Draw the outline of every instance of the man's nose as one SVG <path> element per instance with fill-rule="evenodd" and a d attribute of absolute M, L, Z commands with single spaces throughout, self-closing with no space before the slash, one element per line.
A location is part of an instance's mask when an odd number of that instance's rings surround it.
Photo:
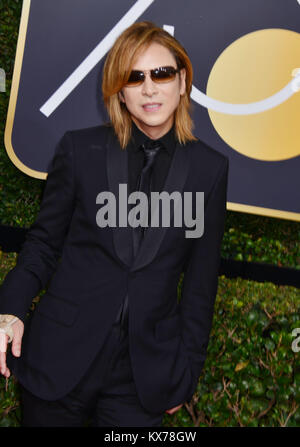
<path fill-rule="evenodd" d="M 156 93 L 157 89 L 156 83 L 152 81 L 151 77 L 149 73 L 147 73 L 145 77 L 145 79 L 142 86 L 142 93 L 148 96 L 151 96 Z"/>

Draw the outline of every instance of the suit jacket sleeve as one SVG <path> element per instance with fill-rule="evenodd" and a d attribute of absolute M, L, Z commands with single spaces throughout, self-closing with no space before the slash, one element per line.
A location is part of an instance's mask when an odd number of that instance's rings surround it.
<path fill-rule="evenodd" d="M 25 240 L 18 256 L 16 265 L 6 276 L 0 290 L 0 314 L 13 314 L 24 322 L 27 313 L 34 297 L 36 297 L 40 290 L 45 287 L 56 269 L 57 263 L 62 251 L 64 240 L 72 215 L 74 203 L 74 157 L 70 131 L 68 131 L 62 137 L 57 147 L 49 168 L 40 209 L 36 220 L 27 232 Z"/>
<path fill-rule="evenodd" d="M 204 365 L 212 322 L 214 306 L 218 283 L 218 274 L 220 263 L 220 259 L 221 245 L 224 232 L 224 226 L 226 210 L 228 171 L 228 157 L 223 158 L 211 191 L 205 201 L 204 210 L 204 231 L 202 236 L 196 239 L 184 273 L 182 292 L 180 303 L 180 309 L 182 321 L 182 338 L 190 359 L 196 385 L 199 376 Z"/>

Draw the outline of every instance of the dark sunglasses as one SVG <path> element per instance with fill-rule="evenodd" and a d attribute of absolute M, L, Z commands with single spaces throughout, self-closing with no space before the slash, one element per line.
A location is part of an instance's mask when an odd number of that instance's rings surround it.
<path fill-rule="evenodd" d="M 151 78 L 153 82 L 160 83 L 169 82 L 175 79 L 177 73 L 179 73 L 180 69 L 176 69 L 170 65 L 165 67 L 160 67 L 150 70 L 138 71 L 140 70 L 132 70 L 130 74 L 129 78 L 126 84 L 128 86 L 137 86 L 143 83 L 145 79 L 146 73 L 150 73 Z"/>

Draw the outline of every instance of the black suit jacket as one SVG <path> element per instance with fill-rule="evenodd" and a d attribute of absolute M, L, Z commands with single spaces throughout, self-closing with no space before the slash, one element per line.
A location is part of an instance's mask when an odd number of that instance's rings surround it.
<path fill-rule="evenodd" d="M 224 230 L 228 169 L 228 158 L 199 140 L 185 145 L 177 144 L 163 190 L 169 192 L 204 191 L 205 202 L 204 221 L 204 234 L 199 238 L 185 238 L 185 231 L 190 227 L 173 227 L 171 214 L 171 227 L 148 227 L 137 257 L 132 259 L 132 227 L 100 228 L 96 222 L 96 214 L 100 207 L 95 198 L 102 191 L 112 191 L 118 199 L 120 184 L 128 184 L 128 152 L 121 149 L 111 126 L 96 126 L 91 128 L 67 131 L 58 145 L 49 170 L 39 214 L 28 232 L 15 268 L 8 273 L 0 290 L 0 313 L 14 314 L 25 322 L 21 358 L 16 358 L 8 353 L 7 363 L 18 380 L 33 393 L 44 399 L 55 400 L 69 392 L 79 381 L 101 348 L 126 293 L 129 298 L 129 344 L 134 378 L 141 403 L 150 411 L 160 412 L 190 400 L 195 390 L 206 356 L 217 288 L 221 244 Z M 46 291 L 31 318 L 25 319 L 33 298 L 46 286 Z M 181 301 L 177 300 L 178 282 L 183 271 L 184 277 Z"/>

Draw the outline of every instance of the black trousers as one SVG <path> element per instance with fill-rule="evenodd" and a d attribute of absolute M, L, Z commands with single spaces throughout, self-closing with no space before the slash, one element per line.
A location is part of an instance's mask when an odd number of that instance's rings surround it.
<path fill-rule="evenodd" d="M 142 427 L 161 426 L 164 413 L 149 413 L 140 403 L 136 390 L 131 367 L 128 342 L 128 333 L 121 331 L 120 324 L 114 324 L 111 329 L 106 342 L 84 376 L 71 392 L 59 400 L 49 401 L 41 399 L 31 393 L 20 384 L 21 392 L 22 427 L 72 427 L 79 426 L 116 427 L 121 426 L 130 427 Z"/>

